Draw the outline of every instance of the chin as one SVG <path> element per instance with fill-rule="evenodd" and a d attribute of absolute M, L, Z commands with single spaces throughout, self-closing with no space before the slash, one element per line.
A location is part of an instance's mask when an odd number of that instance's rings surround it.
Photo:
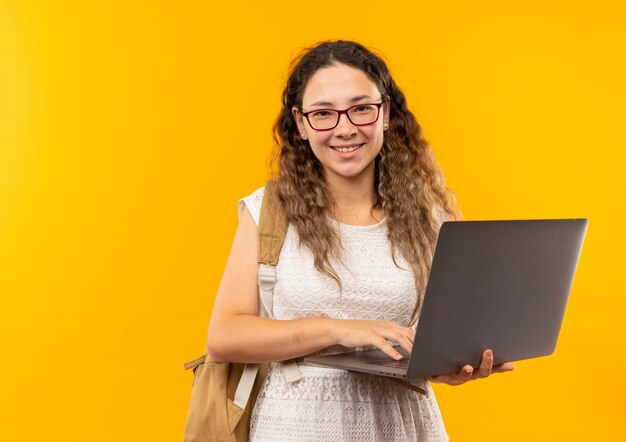
<path fill-rule="evenodd" d="M 366 168 L 358 168 L 360 169 L 341 170 L 337 170 L 333 171 L 334 174 L 343 178 L 355 178 L 359 176 L 365 172 Z"/>

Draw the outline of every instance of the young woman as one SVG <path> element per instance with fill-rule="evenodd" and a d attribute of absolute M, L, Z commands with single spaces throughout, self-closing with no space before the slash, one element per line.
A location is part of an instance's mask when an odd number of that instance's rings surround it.
<path fill-rule="evenodd" d="M 281 361 L 312 354 L 330 354 L 353 348 L 379 348 L 398 360 L 403 356 L 388 342 L 393 342 L 410 352 L 415 331 L 410 325 L 418 316 L 438 229 L 445 219 L 459 219 L 454 199 L 412 113 L 408 109 L 404 95 L 392 79 L 384 61 L 356 42 L 337 41 L 322 43 L 304 52 L 293 64 L 282 98 L 282 109 L 274 128 L 276 146 L 272 181 L 239 202 L 240 222 L 215 302 L 209 333 L 209 351 L 216 362 L 258 362 Z M 390 378 L 300 364 L 302 379 L 293 383 L 285 382 L 280 363 L 273 362 L 252 414 L 250 441 L 440 441 L 448 438 L 429 380 L 417 379 L 412 383 L 427 392 L 422 394 Z M 258 234 L 257 229 L 263 192 L 272 192 L 290 223 L 279 261 L 273 306 L 274 320 L 258 317 Z M 487 349 L 476 372 L 467 364 L 460 372 L 429 379 L 454 385 L 495 373 L 514 369 L 510 363 L 492 367 L 493 354 Z"/>

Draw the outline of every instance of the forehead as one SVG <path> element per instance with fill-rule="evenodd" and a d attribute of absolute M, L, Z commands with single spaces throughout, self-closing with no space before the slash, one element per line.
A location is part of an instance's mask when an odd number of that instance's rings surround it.
<path fill-rule="evenodd" d="M 302 102 L 302 107 L 307 108 L 313 106 L 325 105 L 336 106 L 348 106 L 352 104 L 354 98 L 364 96 L 376 101 L 380 98 L 380 94 L 376 85 L 362 70 L 342 64 L 338 64 L 320 69 L 313 74 L 308 83 L 304 91 Z"/>

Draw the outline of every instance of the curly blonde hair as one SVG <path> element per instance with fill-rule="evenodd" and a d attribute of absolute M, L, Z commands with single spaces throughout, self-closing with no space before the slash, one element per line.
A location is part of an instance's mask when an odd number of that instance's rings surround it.
<path fill-rule="evenodd" d="M 405 97 L 392 78 L 384 61 L 362 45 L 349 41 L 326 41 L 305 50 L 292 62 L 288 79 L 282 95 L 282 108 L 274 126 L 274 148 L 271 160 L 271 179 L 265 188 L 280 202 L 289 223 L 293 225 L 299 235 L 300 243 L 312 251 L 316 269 L 333 279 L 341 286 L 341 282 L 331 262 L 340 262 L 343 252 L 339 234 L 328 218 L 334 204 L 322 171 L 322 166 L 313 153 L 307 141 L 301 138 L 292 114 L 293 106 L 301 110 L 303 94 L 309 80 L 317 70 L 334 65 L 343 64 L 362 70 L 375 84 L 383 97 L 388 97 L 390 118 L 381 150 L 375 161 L 374 191 L 376 200 L 372 210 L 379 209 L 385 215 L 392 256 L 397 266 L 398 252 L 409 264 L 414 275 L 418 299 L 413 316 L 418 316 L 432 259 L 434 247 L 440 226 L 442 221 L 461 219 L 461 213 L 453 193 L 447 186 L 444 175 L 438 165 L 431 149 L 423 137 L 421 129 L 413 114 L 408 110 Z"/>

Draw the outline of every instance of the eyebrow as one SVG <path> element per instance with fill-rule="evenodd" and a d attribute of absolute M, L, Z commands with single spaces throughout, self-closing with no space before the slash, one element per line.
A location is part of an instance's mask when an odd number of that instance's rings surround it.
<path fill-rule="evenodd" d="M 370 98 L 371 99 L 372 97 L 368 95 L 360 95 L 350 99 L 350 103 L 355 103 L 362 100 L 366 98 Z M 310 105 L 310 107 L 321 106 L 333 106 L 333 103 L 326 101 L 319 101 Z"/>

